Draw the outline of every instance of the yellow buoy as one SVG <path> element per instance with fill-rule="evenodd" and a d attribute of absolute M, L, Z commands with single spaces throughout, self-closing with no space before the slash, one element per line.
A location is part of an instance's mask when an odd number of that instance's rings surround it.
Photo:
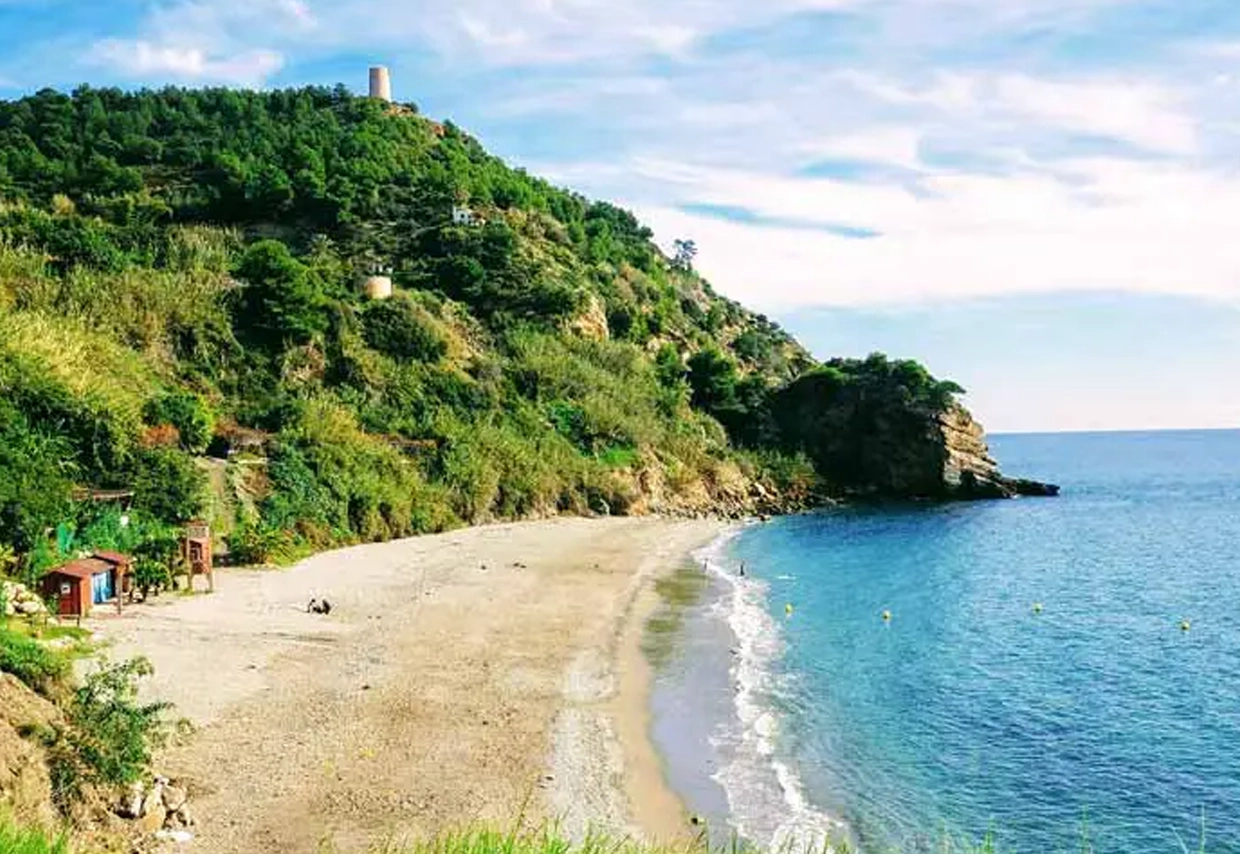
<path fill-rule="evenodd" d="M 1043 611 L 1043 607 L 1042 603 L 1038 602 L 1033 604 L 1033 612 L 1036 614 L 1041 614 Z"/>
<path fill-rule="evenodd" d="M 785 612 L 786 616 L 791 617 L 793 613 L 793 604 L 789 603 L 785 605 Z"/>
<path fill-rule="evenodd" d="M 890 622 L 892 618 L 892 613 L 888 610 L 884 610 L 882 613 L 882 619 L 886 622 Z"/>
<path fill-rule="evenodd" d="M 1184 632 L 1188 632 L 1191 628 L 1191 622 L 1188 620 L 1183 620 L 1180 625 L 1181 630 Z"/>

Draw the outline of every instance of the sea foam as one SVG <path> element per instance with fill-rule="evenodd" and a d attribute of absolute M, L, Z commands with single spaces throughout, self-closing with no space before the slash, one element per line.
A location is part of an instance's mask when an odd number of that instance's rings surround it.
<path fill-rule="evenodd" d="M 846 830 L 844 824 L 812 806 L 805 797 L 803 784 L 792 764 L 778 754 L 780 718 L 773 701 L 781 689 L 775 667 L 784 650 L 784 639 L 779 625 L 767 606 L 769 587 L 759 579 L 741 576 L 726 558 L 728 546 L 744 529 L 733 529 L 694 555 L 723 587 L 724 593 L 714 607 L 717 616 L 726 622 L 737 642 L 732 651 L 731 677 L 735 717 L 720 724 L 710 740 L 721 760 L 713 779 L 722 787 L 727 798 L 732 828 L 740 838 L 778 850 L 822 850 L 829 838 L 839 838 Z"/>

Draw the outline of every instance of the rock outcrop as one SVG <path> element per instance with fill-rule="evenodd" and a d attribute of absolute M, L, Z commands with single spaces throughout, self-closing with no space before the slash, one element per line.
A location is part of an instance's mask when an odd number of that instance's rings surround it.
<path fill-rule="evenodd" d="M 773 396 L 773 412 L 785 450 L 805 452 L 831 492 L 844 497 L 885 500 L 966 500 L 1057 494 L 1058 487 L 1006 477 L 990 453 L 982 428 L 955 399 L 960 387 L 933 379 L 921 366 L 911 362 L 892 362 L 877 354 L 864 361 L 839 360 L 799 378 Z"/>
<path fill-rule="evenodd" d="M 1002 474 L 998 464 L 990 453 L 983 429 L 962 406 L 955 405 L 937 418 L 937 441 L 941 444 L 942 454 L 941 482 L 948 497 L 966 500 L 1000 498 L 1010 498 L 1018 496 L 1056 496 L 1059 492 L 1059 486 L 1029 480 L 1009 478 Z"/>
<path fill-rule="evenodd" d="M 47 613 L 47 607 L 38 594 L 19 583 L 3 579 L 0 583 L 0 605 L 3 609 L 3 617 L 21 616 L 34 617 Z"/>

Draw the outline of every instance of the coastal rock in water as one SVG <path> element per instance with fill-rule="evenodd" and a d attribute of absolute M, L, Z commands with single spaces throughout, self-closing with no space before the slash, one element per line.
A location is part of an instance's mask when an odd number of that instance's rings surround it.
<path fill-rule="evenodd" d="M 982 428 L 955 399 L 960 387 L 934 379 L 916 362 L 892 362 L 879 354 L 862 361 L 838 360 L 802 376 L 773 396 L 772 410 L 786 449 L 805 453 L 831 488 L 845 495 L 862 498 L 964 500 L 1057 494 L 1057 487 L 1004 477 L 989 450 Z"/>
<path fill-rule="evenodd" d="M 966 500 L 1000 498 L 1010 498 L 1018 496 L 1057 496 L 1060 487 L 1029 480 L 1008 478 L 1002 474 L 997 463 L 990 453 L 983 429 L 962 406 L 956 404 L 939 416 L 937 426 L 943 454 L 941 481 L 947 497 Z"/>

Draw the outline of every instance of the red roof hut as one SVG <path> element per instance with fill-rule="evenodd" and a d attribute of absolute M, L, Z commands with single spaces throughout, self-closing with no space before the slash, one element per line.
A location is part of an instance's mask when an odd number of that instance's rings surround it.
<path fill-rule="evenodd" d="M 98 552 L 90 557 L 73 561 L 49 571 L 42 581 L 44 597 L 58 601 L 57 612 L 60 616 L 82 617 L 88 616 L 92 606 L 109 602 L 114 600 L 119 614 L 121 610 L 123 594 L 132 562 L 131 557 L 113 552 Z"/>

